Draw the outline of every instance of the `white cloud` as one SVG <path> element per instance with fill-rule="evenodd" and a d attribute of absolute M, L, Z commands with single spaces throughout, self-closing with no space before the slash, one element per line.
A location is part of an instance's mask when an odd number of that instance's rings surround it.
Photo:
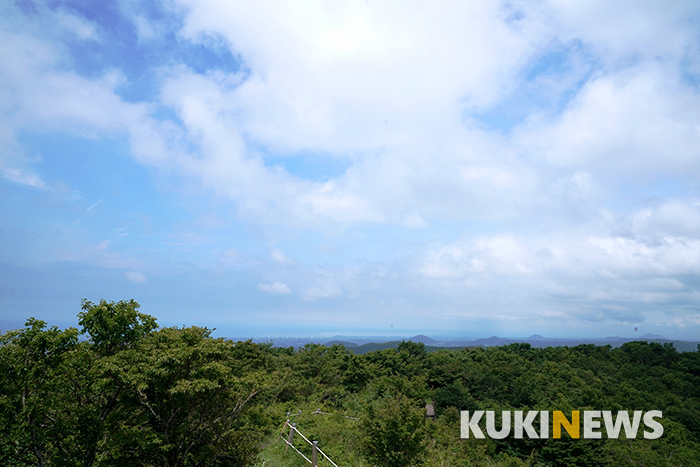
<path fill-rule="evenodd" d="M 0 172 L 3 178 L 9 181 L 26 185 L 42 189 L 46 189 L 46 186 L 40 177 L 35 174 L 29 173 L 18 169 L 7 167 L 4 161 L 0 160 Z"/>
<path fill-rule="evenodd" d="M 53 14 L 55 17 L 62 30 L 76 35 L 79 39 L 84 40 L 90 39 L 93 40 L 98 40 L 98 34 L 93 24 L 92 24 L 85 18 L 73 11 L 67 9 L 59 8 Z"/>
<path fill-rule="evenodd" d="M 650 206 L 645 207 L 630 215 L 620 226 L 621 231 L 639 238 L 697 238 L 700 231 L 700 200 L 696 199 L 686 200 L 671 198 L 666 200 L 657 202 Z"/>
<path fill-rule="evenodd" d="M 148 104 L 124 102 L 115 90 L 126 81 L 121 71 L 108 68 L 96 78 L 86 78 L 72 71 L 73 60 L 64 41 L 65 34 L 75 35 L 80 40 L 94 40 L 99 36 L 94 25 L 85 18 L 67 10 L 53 10 L 42 7 L 30 18 L 23 15 L 18 8 L 6 4 L 0 10 L 5 20 L 0 26 L 0 63 L 3 71 L 0 75 L 0 107 L 8 110 L 0 116 L 0 164 L 4 178 L 39 187 L 47 186 L 29 167 L 41 160 L 41 155 L 28 155 L 16 138 L 23 132 L 63 131 L 78 137 L 95 138 L 102 136 L 117 136 L 126 133 L 135 157 L 143 163 L 161 162 L 177 153 L 178 130 L 171 123 L 157 121 L 150 116 L 154 108 Z M 7 25 L 11 18 L 12 28 Z"/>
<path fill-rule="evenodd" d="M 617 176 L 654 177 L 659 170 L 686 173 L 697 168 L 698 133 L 694 128 L 700 118 L 696 92 L 680 78 L 680 61 L 693 41 L 692 29 L 682 22 L 686 16 L 645 5 L 610 6 L 598 1 L 584 15 L 577 6 L 556 2 L 541 4 L 518 2 L 508 5 L 443 2 L 426 10 L 416 4 L 354 4 L 332 5 L 320 2 L 258 2 L 180 1 L 187 12 L 182 36 L 198 42 L 207 37 L 223 38 L 246 65 L 245 73 L 230 76 L 219 72 L 204 75 L 176 68 L 164 85 L 163 102 L 176 109 L 185 123 L 185 132 L 202 152 L 180 161 L 184 170 L 237 202 L 242 215 L 257 222 L 323 229 L 339 224 L 388 223 L 414 228 L 438 219 L 463 220 L 517 217 L 541 206 L 542 190 L 562 177 L 553 167 L 572 168 L 574 173 L 596 175 L 612 170 Z M 523 74 L 548 52 L 569 52 L 573 75 L 564 74 L 569 88 L 550 91 L 543 81 L 537 89 L 543 102 L 550 92 L 562 99 L 574 95 L 562 113 L 550 114 L 551 102 L 540 109 L 534 100 L 530 117 L 510 139 L 481 130 L 473 115 L 498 104 L 523 89 L 533 90 Z M 329 157 L 350 156 L 353 164 L 346 172 L 323 183 L 298 178 L 265 164 L 266 151 L 291 156 L 297 151 L 317 151 Z M 625 29 L 614 38 L 599 30 L 601 20 Z M 557 74 L 542 77 L 557 82 Z M 410 212 L 420 212 L 420 223 Z"/>
<path fill-rule="evenodd" d="M 532 46 L 545 40 L 534 31 L 538 26 L 523 18 L 516 27 L 503 20 L 511 13 L 494 4 L 474 6 L 457 3 L 427 11 L 417 6 L 348 4 L 339 7 L 318 2 L 276 4 L 210 1 L 206 2 L 181 2 L 188 10 L 183 36 L 197 41 L 205 35 L 223 37 L 249 68 L 243 76 L 225 76 L 220 73 L 199 74 L 176 68 L 164 87 L 163 102 L 178 110 L 189 135 L 204 152 L 183 162 L 185 170 L 238 202 L 243 213 L 264 223 L 280 223 L 324 228 L 337 223 L 389 222 L 414 228 L 430 222 L 422 213 L 453 216 L 455 204 L 444 200 L 469 196 L 486 184 L 491 195 L 508 182 L 511 193 L 528 184 L 529 177 L 515 177 L 513 163 L 489 156 L 495 152 L 509 158 L 509 150 L 479 133 L 467 133 L 460 123 L 460 113 L 465 106 L 485 106 L 499 98 L 527 59 L 537 52 Z M 354 164 L 345 174 L 325 183 L 310 182 L 263 165 L 266 154 L 254 151 L 253 146 L 262 146 L 275 153 L 289 154 L 301 150 L 318 151 L 330 157 L 351 155 Z M 466 186 L 457 174 L 475 163 L 482 165 L 491 159 L 496 165 L 483 169 L 490 175 Z M 421 207 L 421 220 L 412 215 L 407 223 L 406 214 Z"/>
<path fill-rule="evenodd" d="M 152 23 L 146 18 L 137 14 L 133 19 L 136 29 L 139 41 L 140 42 L 146 42 L 152 40 L 156 38 L 156 32 L 154 28 Z"/>
<path fill-rule="evenodd" d="M 270 258 L 275 262 L 281 264 L 294 264 L 295 262 L 294 260 L 286 256 L 282 250 L 278 248 L 276 248 L 270 251 Z"/>
<path fill-rule="evenodd" d="M 698 202 L 674 200 L 651 209 L 643 208 L 631 216 L 634 220 L 641 216 L 644 220 L 626 224 L 623 219 L 589 224 L 580 231 L 557 231 L 535 237 L 518 234 L 501 234 L 477 237 L 465 235 L 464 239 L 429 249 L 416 266 L 416 271 L 432 284 L 451 294 L 467 294 L 475 303 L 486 299 L 494 306 L 506 299 L 509 309 L 523 318 L 540 313 L 539 309 L 548 307 L 568 308 L 567 301 L 577 305 L 566 315 L 575 320 L 601 319 L 600 308 L 611 310 L 614 304 L 625 304 L 628 310 L 619 320 L 640 319 L 644 316 L 639 306 L 664 303 L 664 309 L 672 314 L 684 314 L 697 307 L 698 298 L 692 278 L 700 274 L 700 230 L 688 231 L 685 224 L 677 225 L 678 220 L 689 218 L 689 224 L 694 225 Z M 672 212 L 668 224 L 656 223 L 655 219 L 663 219 L 666 212 Z M 515 297 L 520 297 L 518 306 L 509 301 Z M 611 311 L 601 315 L 616 319 Z"/>
<path fill-rule="evenodd" d="M 271 284 L 263 283 L 259 284 L 259 289 L 265 292 L 272 294 L 290 294 L 291 290 L 286 284 L 279 282 L 275 282 Z"/>
<path fill-rule="evenodd" d="M 132 271 L 129 271 L 125 272 L 125 277 L 132 282 L 143 283 L 147 282 L 147 278 L 146 277 L 143 273 Z"/>
<path fill-rule="evenodd" d="M 379 309 L 398 298 L 457 316 L 479 316 L 493 303 L 494 316 L 558 316 L 573 323 L 606 317 L 629 321 L 642 304 L 669 302 L 673 311 L 698 302 L 684 276 L 700 273 L 700 206 L 696 199 L 700 156 L 700 99 L 691 72 L 700 69 L 697 37 L 698 2 L 681 2 L 673 10 L 661 4 L 630 2 L 494 2 L 378 3 L 197 1 L 182 0 L 164 5 L 177 11 L 171 22 L 150 20 L 135 2 L 123 1 L 123 10 L 133 20 L 142 48 L 178 32 L 181 41 L 226 46 L 243 63 L 240 72 L 196 71 L 183 62 L 153 71 L 158 92 L 141 102 L 126 102 L 118 92 L 128 82 L 127 73 L 111 67 L 81 75 L 68 45 L 78 40 L 99 44 L 106 31 L 74 11 L 44 9 L 30 19 L 11 3 L 0 8 L 0 109 L 0 165 L 2 178 L 42 189 L 53 184 L 44 172 L 33 168 L 51 154 L 30 154 L 21 143 L 23 133 L 56 131 L 86 138 L 126 139 L 136 160 L 183 184 L 231 200 L 236 221 L 251 223 L 263 239 L 257 258 L 272 244 L 293 244 L 294 257 L 301 258 L 299 245 L 320 231 L 321 243 L 343 245 L 325 273 L 298 265 L 301 298 L 310 301 L 340 296 L 365 298 Z M 139 261 L 108 252 L 113 245 L 92 252 L 74 244 L 50 258 L 93 261 L 106 267 L 139 268 Z M 298 176 L 284 169 L 309 154 L 348 161 L 348 167 L 329 177 Z M 197 249 L 212 237 L 183 230 L 163 243 L 169 247 Z M 243 265 L 238 252 L 224 243 L 207 249 L 212 262 Z M 265 267 L 297 263 L 275 247 Z M 259 283 L 260 290 L 271 293 L 292 293 L 283 282 Z M 670 178 L 677 186 L 670 195 L 653 184 Z M 144 274 L 128 271 L 128 280 L 146 280 Z M 223 225 L 212 217 L 206 228 L 217 230 Z"/>
<path fill-rule="evenodd" d="M 451 106 L 455 99 L 466 97 L 482 104 L 498 96 L 501 85 L 533 51 L 531 45 L 542 39 L 531 30 L 534 26 L 525 18 L 516 28 L 503 21 L 509 13 L 497 4 L 469 4 L 453 2 L 427 6 L 397 2 L 381 4 L 348 3 L 337 5 L 320 2 L 233 2 L 213 0 L 204 2 L 180 1 L 188 10 L 183 35 L 194 40 L 204 34 L 221 34 L 240 54 L 255 75 L 242 92 L 247 110 L 252 112 L 257 132 L 273 136 L 272 141 L 297 140 L 315 132 L 314 141 L 327 132 L 338 133 L 339 117 L 352 118 L 343 135 L 337 134 L 353 148 L 357 148 L 356 136 L 361 136 L 360 144 L 369 136 L 356 132 L 367 129 L 370 135 L 385 134 L 387 129 L 375 124 L 394 117 L 410 117 L 412 110 L 428 111 L 435 106 Z M 384 109 L 374 122 L 368 109 Z M 303 131 L 296 137 L 290 132 L 295 129 Z M 362 115 L 366 121 L 363 126 L 359 120 Z M 266 123 L 265 116 L 274 119 Z"/>
<path fill-rule="evenodd" d="M 323 229 L 352 224 L 387 223 L 413 228 L 434 225 L 434 220 L 501 220 L 525 215 L 538 207 L 550 186 L 562 177 L 561 168 L 579 173 L 653 177 L 660 171 L 683 175 L 697 170 L 699 97 L 681 78 L 679 61 L 694 51 L 692 28 L 684 23 L 692 2 L 671 13 L 649 5 L 630 4 L 623 7 L 594 2 L 588 10 L 563 2 L 491 4 L 439 3 L 428 8 L 400 3 L 333 5 L 321 2 L 237 2 L 181 0 L 177 9 L 185 14 L 181 37 L 201 43 L 217 38 L 241 58 L 246 68 L 237 75 L 211 71 L 202 75 L 178 64 L 165 72 L 159 102 L 175 110 L 183 124 L 150 118 L 157 104 L 123 102 L 114 91 L 125 79 L 118 71 L 106 71 L 99 79 L 87 79 L 65 71 L 69 59 L 62 47 L 10 7 L 6 8 L 26 32 L 4 29 L 0 58 L 5 66 L 3 106 L 20 110 L 4 123 L 12 134 L 31 124 L 97 134 L 127 133 L 136 160 L 190 176 L 236 201 L 240 216 L 261 224 Z M 475 121 L 475 115 L 530 87 L 523 74 L 550 52 L 565 50 L 572 43 L 582 44 L 572 57 L 589 65 L 577 65 L 576 78 L 585 82 L 579 92 L 576 79 L 569 84 L 573 100 L 559 113 L 538 112 L 536 100 L 531 117 L 509 138 L 485 131 Z M 295 177 L 278 166 L 265 165 L 268 153 L 292 156 L 297 151 L 316 151 L 328 157 L 349 157 L 352 163 L 345 173 L 322 182 Z M 73 12 L 45 10 L 40 22 L 58 25 L 48 30 L 65 30 L 69 22 L 82 25 L 76 35 L 87 41 L 99 36 L 93 24 Z M 124 8 L 146 37 L 152 35 L 138 6 L 126 1 Z M 27 164 L 9 161 L 5 165 L 28 175 Z M 612 37 L 598 26 L 606 21 L 617 25 Z M 585 74 L 599 58 L 602 64 L 591 76 Z M 40 180 L 27 175 L 25 180 L 39 184 Z"/>
<path fill-rule="evenodd" d="M 457 315 L 480 315 L 484 309 L 497 308 L 501 314 L 532 321 L 545 308 L 575 326 L 583 321 L 643 319 L 639 304 L 694 300 L 681 275 L 697 273 L 699 246 L 693 233 L 696 207 L 687 203 L 657 207 L 641 222 L 634 213 L 606 210 L 605 204 L 619 204 L 619 185 L 668 176 L 698 178 L 700 104 L 696 90 L 681 78 L 683 54 L 692 53 L 696 33 L 687 23 L 689 2 L 673 13 L 652 5 L 592 3 L 589 10 L 566 2 L 494 4 L 443 3 L 425 10 L 415 5 L 297 3 L 255 3 L 182 1 L 188 10 L 183 36 L 196 41 L 207 35 L 223 37 L 244 62 L 246 74 L 231 76 L 176 70 L 164 86 L 163 101 L 177 110 L 202 153 L 186 161 L 189 173 L 237 202 L 244 217 L 266 225 L 277 224 L 328 231 L 373 223 L 392 224 L 411 229 L 434 226 L 433 247 L 410 272 L 395 271 L 398 296 L 414 286 Z M 325 182 L 307 181 L 266 165 L 267 152 L 289 156 L 300 150 L 320 152 L 327 157 L 350 156 L 351 167 Z M 307 301 L 336 297 L 349 288 L 359 295 L 387 286 L 363 269 L 351 278 L 321 277 L 301 295 Z M 503 133 L 486 130 L 478 116 L 526 92 L 535 95 L 524 107 L 524 121 Z M 477 225 L 475 233 L 466 227 L 463 241 L 445 242 L 440 224 Z M 600 311 L 613 300 L 631 304 L 626 311 Z M 543 64 L 551 68 L 528 83 L 527 73 Z M 546 65 L 553 53 L 568 54 L 561 64 Z"/>
<path fill-rule="evenodd" d="M 672 9 L 656 2 L 639 2 L 632 0 L 625 0 L 614 2 L 603 0 L 594 0 L 584 3 L 552 0 L 548 2 L 547 17 L 555 26 L 563 41 L 581 40 L 592 48 L 607 66 L 620 66 L 620 61 L 629 63 L 630 57 L 637 60 L 650 60 L 671 58 L 680 59 L 687 51 L 688 46 L 697 42 L 696 28 L 691 19 L 697 16 L 698 4 L 692 0 L 677 2 Z"/>
<path fill-rule="evenodd" d="M 534 115 L 529 123 L 518 129 L 518 142 L 535 158 L 544 158 L 553 164 L 585 168 L 589 171 L 620 177 L 648 178 L 657 177 L 661 174 L 673 176 L 683 175 L 689 171 L 697 172 L 700 167 L 700 133 L 697 126 L 700 119 L 700 96 L 692 87 L 682 84 L 677 71 L 660 64 L 648 64 L 590 80 L 562 114 L 551 119 L 542 119 Z"/>

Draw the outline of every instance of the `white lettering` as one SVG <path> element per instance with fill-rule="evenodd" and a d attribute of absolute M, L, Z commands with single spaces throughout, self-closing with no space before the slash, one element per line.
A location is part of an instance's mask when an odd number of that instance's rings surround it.
<path fill-rule="evenodd" d="M 545 439 L 549 438 L 549 411 L 540 411 L 540 438 Z"/>
<path fill-rule="evenodd" d="M 511 424 L 510 415 L 511 415 L 510 411 L 502 411 L 502 426 L 500 431 L 497 431 L 495 427 L 495 411 L 486 411 L 486 429 L 489 436 L 493 439 L 503 439 L 507 437 L 510 433 Z"/>
<path fill-rule="evenodd" d="M 595 420 L 593 419 L 601 417 L 601 411 L 584 411 L 583 416 L 583 439 L 599 439 L 602 437 L 602 433 L 593 430 L 601 428 L 601 424 L 600 420 Z"/>
<path fill-rule="evenodd" d="M 474 435 L 474 438 L 481 439 L 486 438 L 478 425 L 478 424 L 485 411 L 475 411 L 473 416 L 470 420 L 469 411 L 461 411 L 461 438 L 469 438 L 469 434 L 470 428 Z"/>
<path fill-rule="evenodd" d="M 630 423 L 628 411 L 619 411 L 615 421 L 613 422 L 611 411 L 603 411 L 602 413 L 607 433 L 609 439 L 618 439 L 620 428 L 624 426 L 626 438 L 631 439 L 636 438 L 637 433 L 642 413 L 642 411 L 634 411 L 633 421 Z"/>
<path fill-rule="evenodd" d="M 537 434 L 532 425 L 535 418 L 539 412 L 537 411 L 528 411 L 528 414 L 523 421 L 523 411 L 514 411 L 514 436 L 517 440 L 523 438 L 523 428 L 530 439 L 536 439 L 538 438 Z"/>
<path fill-rule="evenodd" d="M 657 410 L 653 410 L 645 413 L 643 419 L 645 425 L 654 431 L 650 432 L 644 431 L 644 439 L 657 439 L 662 436 L 664 431 L 664 427 L 658 422 L 653 419 L 656 418 L 662 418 L 662 411 Z"/>

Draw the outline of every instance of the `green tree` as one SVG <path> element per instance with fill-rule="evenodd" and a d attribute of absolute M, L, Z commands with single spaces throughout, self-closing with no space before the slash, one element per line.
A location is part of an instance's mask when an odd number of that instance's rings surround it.
<path fill-rule="evenodd" d="M 375 400 L 367 406 L 363 414 L 360 427 L 363 437 L 363 443 L 368 456 L 378 465 L 384 467 L 405 467 L 420 464 L 425 448 L 423 441 L 425 437 L 425 415 L 423 410 L 416 408 L 412 400 L 400 395 L 396 397 L 385 397 Z"/>
<path fill-rule="evenodd" d="M 344 357 L 342 362 L 340 365 L 338 370 L 341 376 L 341 381 L 345 389 L 351 392 L 358 392 L 363 389 L 371 377 L 371 374 L 364 359 L 360 356 L 348 352 Z"/>
<path fill-rule="evenodd" d="M 0 463 L 7 466 L 24 465 L 46 466 L 53 464 L 52 460 L 58 453 L 56 440 L 65 435 L 60 409 L 63 399 L 69 395 L 68 387 L 63 384 L 62 369 L 65 358 L 77 344 L 78 329 L 72 328 L 62 331 L 56 327 L 46 328 L 45 322 L 31 317 L 26 323 L 24 329 L 5 333 L 0 338 Z"/>
<path fill-rule="evenodd" d="M 637 439 L 609 439 L 605 441 L 602 451 L 603 455 L 600 464 L 615 467 L 634 467 L 638 466 L 651 467 L 673 467 L 696 466 L 700 465 L 700 446 L 694 442 L 682 425 L 668 419 L 662 419 L 661 422 L 664 426 L 664 435 L 656 440 L 645 440 L 639 431 Z"/>
<path fill-rule="evenodd" d="M 258 451 L 259 433 L 255 426 L 248 426 L 241 416 L 246 405 L 260 390 L 265 380 L 264 372 L 247 372 L 240 377 L 241 365 L 232 358 L 235 344 L 228 340 L 210 338 L 211 331 L 205 328 L 190 327 L 186 328 L 163 328 L 141 339 L 133 348 L 121 351 L 109 359 L 115 374 L 126 389 L 120 396 L 121 409 L 110 415 L 109 448 L 105 455 L 105 465 L 148 465 L 168 467 L 183 466 L 244 466 L 252 463 Z"/>
<path fill-rule="evenodd" d="M 458 383 L 445 386 L 436 390 L 434 398 L 438 414 L 442 414 L 447 407 L 454 407 L 461 411 L 462 410 L 466 410 L 471 411 L 478 410 L 479 407 L 467 390 L 458 381 Z"/>
<path fill-rule="evenodd" d="M 120 350 L 130 348 L 139 340 L 158 328 L 156 319 L 152 316 L 138 312 L 140 305 L 134 300 L 114 302 L 102 299 L 97 305 L 83 298 L 81 309 L 84 310 L 78 314 L 82 334 L 88 334 L 93 344 L 98 351 L 106 355 L 111 355 Z"/>

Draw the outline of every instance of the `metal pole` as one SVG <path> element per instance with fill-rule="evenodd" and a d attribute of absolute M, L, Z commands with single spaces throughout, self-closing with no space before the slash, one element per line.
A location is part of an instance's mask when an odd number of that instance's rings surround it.
<path fill-rule="evenodd" d="M 318 446 L 318 441 L 313 441 L 312 450 L 312 465 L 313 467 L 317 467 L 317 453 L 318 449 L 317 444 Z"/>
<path fill-rule="evenodd" d="M 290 430 L 288 438 L 288 443 L 290 443 L 285 446 L 285 451 L 287 451 L 288 447 L 292 444 L 294 435 L 294 431 L 296 426 L 296 423 L 292 423 L 290 427 Z"/>

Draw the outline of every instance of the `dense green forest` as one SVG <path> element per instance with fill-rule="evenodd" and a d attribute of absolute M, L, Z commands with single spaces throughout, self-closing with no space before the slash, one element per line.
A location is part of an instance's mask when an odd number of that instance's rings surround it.
<path fill-rule="evenodd" d="M 301 455 L 286 446 L 288 418 L 308 440 L 319 440 L 319 446 L 338 467 L 355 466 L 693 466 L 700 465 L 700 351 L 679 353 L 670 345 L 632 341 L 619 348 L 589 345 L 536 349 L 526 344 L 427 352 L 423 343 L 403 342 L 397 348 L 356 355 L 342 346 L 307 345 L 298 349 L 212 338 L 210 330 L 198 327 L 160 328 L 155 318 L 140 312 L 138 304 L 133 301 L 82 303 L 78 328 L 58 329 L 32 317 L 23 328 L 0 335 L 0 466 L 245 466 L 288 467 L 310 465 Z M 460 439 L 460 410 L 663 410 L 664 435 L 657 440 L 637 439 L 557 439 Z M 309 458 L 311 447 L 297 434 L 293 446 Z M 425 404 L 434 402 L 436 417 L 426 418 Z M 319 465 L 332 465 L 324 458 Z"/>

